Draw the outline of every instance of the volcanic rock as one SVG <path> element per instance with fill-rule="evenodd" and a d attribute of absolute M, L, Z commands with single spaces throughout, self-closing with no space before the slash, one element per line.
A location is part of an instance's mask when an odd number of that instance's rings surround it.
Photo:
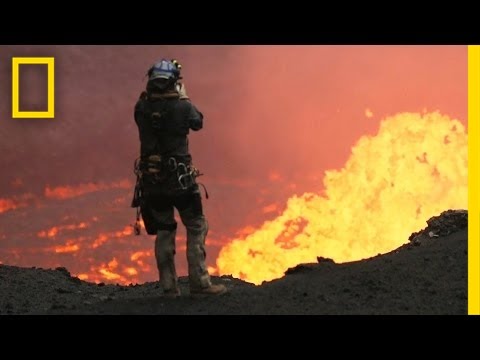
<path fill-rule="evenodd" d="M 22 268 L 0 264 L 0 314 L 467 314 L 467 232 L 468 214 L 463 210 L 449 210 L 427 221 L 427 228 L 410 235 L 411 242 L 383 255 L 353 262 L 336 264 L 332 261 L 319 256 L 316 263 L 298 265 L 289 269 L 283 278 L 263 283 L 259 286 L 228 276 L 212 277 L 212 282 L 225 285 L 229 291 L 225 296 L 198 298 L 190 297 L 187 277 L 180 278 L 179 285 L 182 295 L 177 299 L 166 299 L 158 282 L 122 286 L 88 283 L 72 276 L 64 267 L 55 271 L 36 268 Z M 430 232 L 438 236 L 430 236 Z"/>

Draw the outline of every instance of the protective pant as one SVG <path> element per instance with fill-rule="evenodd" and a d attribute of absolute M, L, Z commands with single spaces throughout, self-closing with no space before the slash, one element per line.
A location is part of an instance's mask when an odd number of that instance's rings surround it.
<path fill-rule="evenodd" d="M 160 284 L 165 292 L 174 292 L 178 287 L 178 277 L 177 277 L 174 259 L 175 253 L 175 240 L 176 230 L 158 230 L 155 242 L 155 255 L 160 278 Z"/>
<path fill-rule="evenodd" d="M 187 230 L 187 255 L 189 279 L 189 284 L 191 289 L 199 289 L 211 286 L 210 277 L 205 262 L 206 257 L 205 242 L 208 231 L 208 224 L 204 216 L 204 215 L 193 215 L 187 210 L 180 213 L 181 219 Z"/>
<path fill-rule="evenodd" d="M 208 231 L 208 224 L 201 210 L 201 202 L 200 207 L 194 202 L 189 203 L 184 206 L 177 206 L 182 222 L 185 226 L 187 231 L 187 255 L 190 289 L 197 289 L 207 288 L 211 286 L 210 277 L 206 268 L 205 260 L 206 260 L 205 242 Z M 157 236 L 155 243 L 155 254 L 162 288 L 167 292 L 175 291 L 178 285 L 178 280 L 175 268 L 174 258 L 175 254 L 175 247 L 176 223 L 174 217 L 174 206 L 169 206 L 168 208 L 156 209 L 152 209 L 152 213 L 158 225 Z M 198 196 L 195 201 L 202 201 Z"/>

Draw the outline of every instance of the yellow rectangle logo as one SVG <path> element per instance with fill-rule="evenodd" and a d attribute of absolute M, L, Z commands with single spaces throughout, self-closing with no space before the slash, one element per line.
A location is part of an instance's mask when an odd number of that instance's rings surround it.
<path fill-rule="evenodd" d="M 12 57 L 12 118 L 28 118 L 32 119 L 45 118 L 54 118 L 54 57 Z M 20 111 L 19 106 L 20 89 L 19 88 L 19 65 L 43 65 L 47 65 L 47 107 L 47 111 Z"/>
<path fill-rule="evenodd" d="M 480 136 L 480 45 L 468 46 L 468 145 L 469 149 L 468 158 L 468 179 L 469 183 L 468 192 L 469 197 L 468 214 L 468 313 L 471 315 L 480 315 L 480 220 L 479 193 L 480 171 L 479 160 Z"/>

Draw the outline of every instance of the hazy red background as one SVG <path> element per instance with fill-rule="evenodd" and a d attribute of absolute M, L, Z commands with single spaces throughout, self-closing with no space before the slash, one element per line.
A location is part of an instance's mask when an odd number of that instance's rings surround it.
<path fill-rule="evenodd" d="M 206 175 L 202 179 L 212 196 L 204 204 L 211 229 L 208 244 L 208 263 L 213 265 L 221 245 L 247 226 L 257 226 L 278 213 L 289 196 L 306 191 L 320 191 L 324 170 L 342 167 L 355 141 L 363 134 L 373 134 L 384 116 L 406 111 L 438 110 L 467 124 L 467 47 L 463 46 L 0 46 L 0 263 L 44 267 L 65 266 L 73 272 L 90 274 L 90 280 L 103 279 L 99 271 L 115 258 L 109 268 L 125 277 L 115 279 L 121 282 L 155 280 L 157 275 L 152 254 L 153 238 L 146 235 L 137 237 L 120 233 L 134 221 L 134 210 L 129 207 L 134 179 L 132 167 L 139 148 L 137 129 L 133 120 L 133 107 L 145 84 L 144 75 L 150 64 L 163 57 L 180 59 L 189 96 L 205 115 L 205 126 L 201 132 L 192 134 L 190 141 L 195 163 Z M 11 56 L 55 56 L 56 116 L 54 120 L 11 119 Z M 41 110 L 44 70 L 21 69 L 22 105 Z M 179 274 L 185 275 L 184 230 L 180 234 L 178 258 Z M 61 190 L 55 188 L 66 186 L 72 195 L 77 191 L 78 196 L 63 199 Z M 63 225 L 63 229 L 46 236 L 42 231 Z M 374 116 L 367 116 L 367 108 Z"/>

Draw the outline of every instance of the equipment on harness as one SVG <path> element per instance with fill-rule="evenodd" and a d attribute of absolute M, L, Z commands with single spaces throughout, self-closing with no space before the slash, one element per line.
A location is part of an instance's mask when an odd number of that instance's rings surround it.
<path fill-rule="evenodd" d="M 141 161 L 140 170 L 144 170 L 149 174 L 158 174 L 161 172 L 162 162 L 162 157 L 159 155 L 152 155 L 147 158 L 147 159 L 143 164 Z"/>
<path fill-rule="evenodd" d="M 185 190 L 194 185 L 195 183 L 195 178 L 201 175 L 199 171 L 195 167 L 191 166 L 187 167 L 184 163 L 180 163 L 177 167 L 177 171 L 178 181 L 181 188 L 181 189 Z"/>
<path fill-rule="evenodd" d="M 204 184 L 196 182 L 196 178 L 203 175 L 199 170 L 192 165 L 187 165 L 183 162 L 181 162 L 174 157 L 169 157 L 167 161 L 163 161 L 165 158 L 160 155 L 151 155 L 146 158 L 137 158 L 134 163 L 134 173 L 136 176 L 136 182 L 134 190 L 134 195 L 131 203 L 131 207 L 136 209 L 136 220 L 133 226 L 135 236 L 141 234 L 141 225 L 140 221 L 141 213 L 141 207 L 144 201 L 143 196 L 144 181 L 148 180 L 149 183 L 154 184 L 167 181 L 166 186 L 173 186 L 172 190 L 176 191 L 178 190 L 183 191 L 187 190 L 196 184 L 200 185 L 204 188 L 206 199 L 210 198 Z M 172 183 L 166 180 L 171 176 L 173 176 Z"/>
<path fill-rule="evenodd" d="M 141 204 L 142 190 L 142 180 L 146 179 L 153 184 L 167 180 L 173 175 L 176 180 L 176 186 L 171 190 L 186 190 L 196 184 L 196 178 L 203 175 L 197 168 L 192 165 L 188 165 L 174 157 L 169 157 L 167 161 L 163 161 L 164 158 L 160 155 L 152 155 L 144 159 L 139 158 L 135 160 L 134 167 L 134 173 L 137 178 L 134 195 L 131 207 L 136 207 Z"/>
<path fill-rule="evenodd" d="M 133 226 L 134 234 L 138 236 L 139 235 L 141 235 L 141 231 L 140 216 L 140 207 L 137 207 L 136 212 L 136 220 L 134 225 Z"/>
<path fill-rule="evenodd" d="M 186 190 L 196 184 L 201 185 L 205 192 L 206 199 L 210 198 L 209 197 L 208 192 L 205 185 L 196 181 L 196 178 L 203 175 L 198 169 L 191 165 L 187 166 L 183 163 L 177 163 L 176 166 L 179 185 L 182 190 Z M 172 159 L 176 160 L 173 157 Z"/>
<path fill-rule="evenodd" d="M 143 200 L 142 188 L 141 179 L 140 162 L 139 158 L 134 161 L 134 173 L 136 176 L 136 183 L 134 189 L 134 193 L 131 205 L 132 208 L 136 208 L 136 220 L 133 226 L 134 234 L 138 236 L 141 234 L 140 213 L 140 207 Z"/>
<path fill-rule="evenodd" d="M 136 183 L 134 189 L 134 193 L 131 205 L 132 208 L 136 208 L 140 206 L 141 204 L 142 194 L 141 179 L 141 175 L 139 167 L 139 160 L 141 159 L 136 159 L 134 163 L 134 173 L 136 176 Z"/>

